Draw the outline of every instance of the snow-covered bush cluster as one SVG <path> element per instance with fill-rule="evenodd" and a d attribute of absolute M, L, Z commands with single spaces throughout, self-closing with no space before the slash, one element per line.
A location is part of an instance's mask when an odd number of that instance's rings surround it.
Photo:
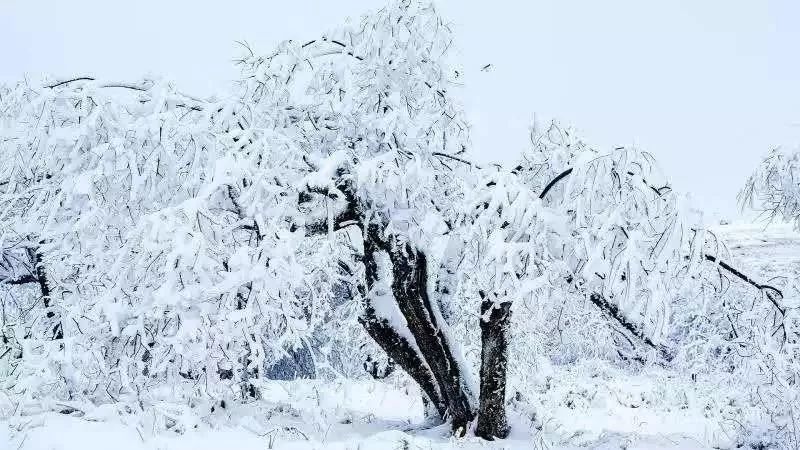
<path fill-rule="evenodd" d="M 778 218 L 787 222 L 793 222 L 796 227 L 800 227 L 800 148 L 793 148 L 779 147 L 774 149 L 763 159 L 754 172 L 748 179 L 739 197 L 743 206 L 763 211 L 769 214 L 770 219 Z"/>
<path fill-rule="evenodd" d="M 287 41 L 265 57 L 248 50 L 239 62 L 243 74 L 227 94 L 211 99 L 196 98 L 159 79 L 120 84 L 86 77 L 0 88 L 0 291 L 3 315 L 0 378 L 8 411 L 48 399 L 133 403 L 142 408 L 166 398 L 193 406 L 219 401 L 252 402 L 274 365 L 302 354 L 312 376 L 360 378 L 365 360 L 386 364 L 387 341 L 406 345 L 424 369 L 411 377 L 418 383 L 430 375 L 429 400 L 453 414 L 454 397 L 463 396 L 471 421 L 481 389 L 475 375 L 493 348 L 482 333 L 497 310 L 511 326 L 493 345 L 508 340 L 509 389 L 516 397 L 532 388 L 537 371 L 548 364 L 565 365 L 588 357 L 633 370 L 656 363 L 693 383 L 698 374 L 734 386 L 765 414 L 736 429 L 745 438 L 757 423 L 785 442 L 796 439 L 788 425 L 797 410 L 797 319 L 789 286 L 780 291 L 730 266 L 724 245 L 703 227 L 701 214 L 672 189 L 651 155 L 636 148 L 593 149 L 562 126 L 534 124 L 530 147 L 513 167 L 483 166 L 470 159 L 469 123 L 451 90 L 460 73 L 447 65 L 452 34 L 432 6 L 401 0 L 349 25 L 308 41 Z M 767 200 L 793 215 L 792 187 L 776 166 L 767 163 L 749 184 L 752 193 L 780 184 L 780 198 L 771 190 Z M 418 333 L 430 324 L 445 361 L 433 361 Z M 442 362 L 455 376 L 455 387 L 442 383 L 435 366 Z M 424 315 L 413 318 L 400 294 L 419 300 Z"/>

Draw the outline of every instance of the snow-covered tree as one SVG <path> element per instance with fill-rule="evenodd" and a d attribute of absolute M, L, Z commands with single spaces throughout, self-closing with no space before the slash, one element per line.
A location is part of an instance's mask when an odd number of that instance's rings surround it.
<path fill-rule="evenodd" d="M 151 402 L 170 394 L 195 405 L 218 399 L 255 400 L 271 366 L 301 354 L 314 373 L 352 375 L 379 348 L 418 385 L 434 417 L 449 421 L 455 434 L 474 433 L 488 439 L 507 436 L 506 400 L 508 374 L 533 370 L 535 355 L 570 357 L 590 354 L 620 361 L 690 364 L 753 338 L 727 312 L 730 307 L 715 284 L 723 277 L 741 280 L 749 292 L 740 303 L 765 295 L 767 311 L 785 313 L 781 291 L 759 283 L 729 265 L 699 216 L 669 185 L 650 155 L 636 148 L 594 149 L 557 124 L 532 129 L 532 145 L 512 167 L 476 164 L 469 157 L 468 123 L 453 91 L 461 72 L 449 66 L 452 33 L 432 6 L 414 1 L 396 1 L 357 22 L 306 41 L 286 41 L 265 57 L 248 50 L 239 62 L 243 75 L 228 94 L 217 98 L 195 98 L 158 79 L 123 84 L 84 77 L 0 89 L 0 287 L 14 313 L 3 319 L 3 355 L 10 370 L 1 382 L 20 402 L 48 398 Z"/>
<path fill-rule="evenodd" d="M 52 369 L 54 373 L 40 380 L 63 377 L 65 396 L 115 397 L 129 392 L 148 396 L 152 385 L 180 378 L 192 381 L 195 389 L 208 387 L 218 397 L 235 385 L 255 396 L 255 388 L 247 381 L 288 350 L 309 340 L 315 324 L 333 312 L 333 289 L 337 273 L 304 260 L 330 250 L 330 246 L 305 247 L 284 225 L 287 199 L 293 196 L 291 158 L 302 164 L 299 154 L 269 135 L 247 138 L 259 151 L 243 150 L 237 130 L 249 119 L 236 115 L 241 103 L 203 101 L 184 96 L 165 84 L 148 81 L 137 84 L 104 83 L 79 78 L 34 89 L 21 86 L 27 104 L 5 138 L 3 149 L 4 172 L 3 215 L 4 241 L 26 250 L 32 256 L 19 267 L 35 267 L 34 281 L 42 283 L 41 307 L 33 310 L 51 322 L 52 334 L 15 330 L 16 341 L 35 350 L 21 360 L 32 370 Z M 88 337 L 50 343 L 53 333 Z M 277 170 L 265 161 L 281 161 L 281 170 Z M 19 378 L 37 380 L 21 369 Z M 42 323 L 37 318 L 28 318 L 28 323 Z M 61 352 L 63 360 L 54 357 L 54 351 Z M 11 277 L 6 283 L 25 281 Z"/>

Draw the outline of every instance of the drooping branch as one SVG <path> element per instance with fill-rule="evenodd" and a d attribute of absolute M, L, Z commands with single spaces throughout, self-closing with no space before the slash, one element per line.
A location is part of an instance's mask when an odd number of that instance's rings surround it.
<path fill-rule="evenodd" d="M 319 41 L 332 44 L 346 50 L 347 46 L 345 44 L 337 40 L 332 39 L 328 39 L 323 37 L 321 40 L 317 40 L 317 39 L 306 42 L 300 47 L 305 48 L 314 44 L 318 43 Z M 342 51 L 332 51 L 328 50 L 320 54 L 314 55 L 311 57 L 316 57 L 332 55 L 337 54 L 342 54 Z M 362 61 L 365 59 L 360 56 L 356 55 L 351 51 L 349 51 L 344 54 L 351 56 L 357 60 Z"/>
<path fill-rule="evenodd" d="M 785 308 L 780 305 L 774 294 L 779 298 L 783 298 L 783 293 L 778 289 L 769 285 L 759 283 L 747 275 L 736 269 L 726 262 L 713 255 L 705 254 L 704 259 L 715 264 L 741 280 L 764 292 L 766 296 L 779 312 L 785 316 Z M 572 173 L 573 168 L 569 168 L 557 176 L 549 182 L 538 197 L 542 200 L 550 190 L 560 181 Z M 662 191 L 670 189 L 668 185 L 658 188 L 649 186 L 658 196 L 664 195 Z"/>
<path fill-rule="evenodd" d="M 238 361 L 244 368 L 240 384 L 241 390 L 242 398 L 251 398 L 258 399 L 260 395 L 258 390 L 249 379 L 257 379 L 259 375 L 259 367 L 251 367 L 252 345 L 247 341 L 244 346 L 244 352 L 238 357 Z M 233 207 L 233 211 L 239 220 L 243 220 L 248 219 L 252 221 L 252 226 L 245 227 L 255 234 L 256 242 L 260 242 L 263 238 L 260 228 L 256 219 L 248 216 L 239 199 L 239 195 L 232 185 L 227 185 L 227 193 Z M 237 310 L 241 310 L 245 309 L 253 289 L 253 283 L 249 282 L 239 287 L 236 294 L 237 304 Z M 226 260 L 224 264 L 227 270 L 228 265 Z"/>
<path fill-rule="evenodd" d="M 474 163 L 465 159 L 450 154 L 439 152 L 433 152 L 432 154 L 433 156 L 442 157 L 456 161 L 469 166 L 473 167 L 477 169 L 481 169 L 481 166 L 477 165 Z"/>
<path fill-rule="evenodd" d="M 89 77 L 83 76 L 85 77 L 78 77 L 70 79 L 57 82 L 51 85 L 47 85 L 46 87 L 51 89 L 70 83 L 77 81 L 94 81 L 95 79 L 96 78 Z"/>
<path fill-rule="evenodd" d="M 239 220 L 248 220 L 252 221 L 252 225 L 244 225 L 241 227 L 254 233 L 256 238 L 256 242 L 260 242 L 264 237 L 257 221 L 254 217 L 249 217 L 245 212 L 245 210 L 241 204 L 239 199 L 239 195 L 236 191 L 233 186 L 229 185 L 227 187 L 227 193 L 233 207 L 233 211 Z"/>
<path fill-rule="evenodd" d="M 667 347 L 655 343 L 635 324 L 626 317 L 616 304 L 613 303 L 597 292 L 589 294 L 589 300 L 608 317 L 614 320 L 626 331 L 646 345 L 657 351 L 661 357 L 668 361 L 672 358 L 670 351 Z M 548 183 L 542 191 L 538 198 L 543 199 L 554 186 L 573 172 L 573 168 L 568 168 L 562 172 Z"/>
<path fill-rule="evenodd" d="M 637 325 L 629 321 L 618 307 L 603 296 L 597 293 L 593 293 L 588 296 L 590 301 L 610 318 L 617 322 L 620 326 L 643 343 L 657 351 L 662 358 L 668 361 L 672 360 L 672 355 L 668 348 L 662 345 L 654 343 Z"/>
<path fill-rule="evenodd" d="M 0 264 L 0 269 L 3 269 L 0 275 L 0 284 L 12 285 L 39 284 L 41 289 L 44 284 L 42 291 L 43 297 L 48 290 L 44 274 L 38 271 L 37 265 L 41 264 L 41 258 L 38 254 L 38 249 L 29 247 L 28 245 L 18 247 L 14 247 L 3 249 Z"/>
<path fill-rule="evenodd" d="M 733 267 L 729 264 L 713 255 L 705 254 L 705 259 L 715 264 L 724 269 L 741 280 L 749 284 L 762 291 L 764 291 L 767 297 L 781 314 L 781 315 L 785 315 L 785 309 L 779 304 L 777 300 L 772 294 L 777 294 L 778 298 L 783 298 L 783 293 L 778 289 L 769 285 L 759 283 L 750 277 Z"/>
<path fill-rule="evenodd" d="M 26 284 L 39 283 L 38 277 L 32 274 L 26 274 L 19 277 L 14 278 L 10 278 L 0 279 L 0 284 L 15 285 L 22 285 Z"/>
<path fill-rule="evenodd" d="M 99 87 L 104 88 L 121 88 L 134 90 L 139 91 L 145 91 L 148 89 L 145 87 L 129 83 L 106 83 L 99 86 Z M 46 85 L 45 87 L 51 89 L 74 82 L 79 81 L 96 81 L 94 77 L 83 76 L 61 81 L 55 83 L 50 85 Z"/>

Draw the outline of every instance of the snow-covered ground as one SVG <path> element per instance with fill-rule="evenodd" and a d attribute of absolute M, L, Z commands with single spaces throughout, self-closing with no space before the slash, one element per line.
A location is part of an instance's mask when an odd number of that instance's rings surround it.
<path fill-rule="evenodd" d="M 753 276 L 763 276 L 767 278 L 776 273 L 796 273 L 800 267 L 800 233 L 794 230 L 791 224 L 775 223 L 763 223 L 720 226 L 713 230 L 727 243 L 733 257 L 733 261 L 745 271 Z"/>
<path fill-rule="evenodd" d="M 21 450 L 57 449 L 62 450 L 215 450 L 231 448 L 239 450 L 286 449 L 488 449 L 571 448 L 628 449 L 704 449 L 733 447 L 729 424 L 739 414 L 747 414 L 746 408 L 737 408 L 735 399 L 722 403 L 707 393 L 724 389 L 713 380 L 688 380 L 692 374 L 676 374 L 653 366 L 634 374 L 599 361 L 583 361 L 561 368 L 544 363 L 536 376 L 533 390 L 514 395 L 509 409 L 514 431 L 509 439 L 490 443 L 476 438 L 452 439 L 446 426 L 425 427 L 419 394 L 397 377 L 387 382 L 355 382 L 325 383 L 316 381 L 270 382 L 262 387 L 263 400 L 248 406 L 199 405 L 192 409 L 182 405 L 162 404 L 138 410 L 128 405 L 105 405 L 97 407 L 71 403 L 12 409 L 0 396 L 0 411 L 11 411 L 0 419 L 0 449 Z M 769 226 L 721 226 L 715 231 L 729 243 L 735 265 L 761 278 L 769 273 L 795 271 L 800 264 L 800 236 L 786 225 Z"/>
<path fill-rule="evenodd" d="M 142 412 L 112 405 L 64 414 L 56 411 L 66 406 L 52 405 L 54 411 L 4 418 L 0 449 L 117 450 L 215 450 L 232 447 L 238 450 L 287 449 L 441 449 L 616 448 L 640 449 L 705 448 L 704 441 L 719 441 L 714 421 L 701 415 L 701 405 L 687 399 L 690 406 L 652 409 L 650 396 L 663 394 L 657 374 L 639 375 L 632 379 L 621 379 L 598 367 L 592 377 L 590 363 L 573 371 L 560 372 L 560 382 L 552 381 L 551 389 L 528 394 L 547 412 L 533 418 L 514 412 L 514 431 L 510 439 L 491 443 L 475 438 L 453 439 L 445 426 L 426 428 L 422 424 L 422 407 L 417 394 L 401 387 L 378 383 L 321 384 L 305 381 L 271 383 L 265 400 L 257 406 L 233 410 L 218 408 L 206 414 L 171 405 L 161 405 L 154 410 Z"/>

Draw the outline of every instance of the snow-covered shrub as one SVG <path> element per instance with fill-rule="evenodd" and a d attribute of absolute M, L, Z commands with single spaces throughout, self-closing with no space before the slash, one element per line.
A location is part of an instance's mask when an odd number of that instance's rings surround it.
<path fill-rule="evenodd" d="M 794 223 L 795 227 L 800 227 L 800 148 L 779 147 L 772 150 L 760 163 L 748 179 L 739 195 L 739 199 L 743 207 L 751 208 L 768 213 L 770 219 L 778 218 L 784 221 Z"/>

